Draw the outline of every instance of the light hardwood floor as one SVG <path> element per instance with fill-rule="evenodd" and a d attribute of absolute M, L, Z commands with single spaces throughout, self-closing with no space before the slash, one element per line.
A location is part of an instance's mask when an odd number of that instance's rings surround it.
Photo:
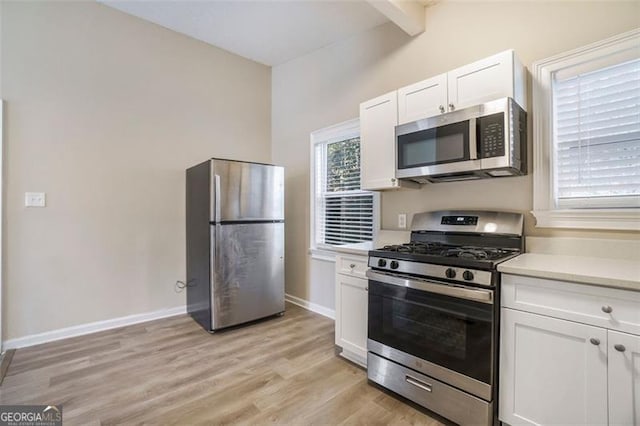
<path fill-rule="evenodd" d="M 286 314 L 282 317 L 211 335 L 203 330 L 187 316 L 180 316 L 17 350 L 0 390 L 0 404 L 63 404 L 64 425 L 153 423 L 158 424 L 268 424 L 407 424 L 442 425 L 441 421 L 368 383 L 365 371 L 335 355 L 333 321 L 288 303 Z"/>

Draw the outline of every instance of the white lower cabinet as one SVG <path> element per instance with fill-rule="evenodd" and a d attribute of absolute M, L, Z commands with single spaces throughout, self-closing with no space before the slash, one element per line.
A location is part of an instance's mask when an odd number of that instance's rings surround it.
<path fill-rule="evenodd" d="M 540 280 L 504 274 L 502 284 L 501 332 L 499 382 L 499 419 L 509 425 L 591 425 L 640 426 L 640 336 L 625 331 L 633 328 L 625 320 L 635 318 L 626 311 L 638 298 L 637 292 L 586 286 L 584 296 L 576 291 L 576 284 L 562 281 Z M 605 303 L 598 311 L 608 312 L 611 318 L 603 328 L 603 321 L 590 302 L 596 296 Z M 538 292 L 529 291 L 537 283 Z M 556 318 L 546 313 L 556 314 L 565 318 Z M 530 307 L 532 312 L 524 311 L 522 307 Z M 546 288 L 552 284 L 551 291 L 545 293 Z M 567 319 L 579 318 L 582 322 Z"/>
<path fill-rule="evenodd" d="M 509 309 L 502 309 L 502 321 L 500 387 L 500 420 L 512 425 L 568 425 L 607 424 L 607 334 L 605 329 L 572 322 Z M 591 343 L 591 339 L 595 339 L 597 345 Z"/>
<path fill-rule="evenodd" d="M 354 362 L 366 367 L 367 349 L 367 326 L 368 304 L 368 279 L 359 277 L 355 274 L 345 273 L 337 267 L 336 272 L 336 287 L 335 291 L 336 297 L 335 342 L 342 350 L 341 355 Z M 352 264 L 363 261 L 366 266 L 366 257 L 360 258 L 349 255 L 347 263 Z M 341 265 L 346 260 L 341 256 L 337 256 L 335 265 Z"/>
<path fill-rule="evenodd" d="M 640 425 L 640 336 L 623 333 L 608 331 L 608 353 L 609 361 L 608 366 L 609 412 L 609 424 L 613 426 L 624 425 Z"/>

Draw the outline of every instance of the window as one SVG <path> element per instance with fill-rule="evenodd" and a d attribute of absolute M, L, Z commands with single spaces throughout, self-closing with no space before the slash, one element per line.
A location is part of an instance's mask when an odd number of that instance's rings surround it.
<path fill-rule="evenodd" d="M 534 83 L 534 214 L 537 220 L 537 226 L 606 229 L 640 229 L 640 47 L 640 31 L 633 31 L 616 37 L 535 63 L 533 69 L 536 79 Z"/>
<path fill-rule="evenodd" d="M 638 206 L 640 191 L 640 58 L 566 78 L 554 78 L 553 87 L 554 149 L 555 153 L 554 170 L 556 181 L 556 203 L 558 207 L 573 207 L 577 208 L 611 206 L 625 207 Z"/>
<path fill-rule="evenodd" d="M 332 246 L 369 241 L 373 239 L 375 219 L 374 209 L 375 194 L 360 189 L 360 151 L 359 120 L 353 120 L 348 122 L 317 131 L 311 135 L 312 143 L 314 179 L 312 183 L 313 189 L 312 211 L 314 247 Z"/>

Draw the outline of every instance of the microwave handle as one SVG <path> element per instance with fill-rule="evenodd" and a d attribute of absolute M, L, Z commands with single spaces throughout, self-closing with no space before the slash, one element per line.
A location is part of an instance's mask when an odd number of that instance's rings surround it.
<path fill-rule="evenodd" d="M 476 118 L 469 118 L 469 143 L 470 159 L 475 161 L 478 157 L 477 143 L 476 124 Z"/>

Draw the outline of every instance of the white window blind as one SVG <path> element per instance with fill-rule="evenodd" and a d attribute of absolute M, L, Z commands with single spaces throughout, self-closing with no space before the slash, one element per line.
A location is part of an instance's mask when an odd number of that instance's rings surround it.
<path fill-rule="evenodd" d="M 360 137 L 351 135 L 347 138 L 339 138 L 320 142 L 315 144 L 315 212 L 314 216 L 315 224 L 315 236 L 316 244 L 338 245 L 368 241 L 373 239 L 374 213 L 374 197 L 372 193 L 360 189 Z"/>
<path fill-rule="evenodd" d="M 640 60 L 636 59 L 567 77 L 556 75 L 553 81 L 553 115 L 555 196 L 557 208 L 640 207 Z"/>

